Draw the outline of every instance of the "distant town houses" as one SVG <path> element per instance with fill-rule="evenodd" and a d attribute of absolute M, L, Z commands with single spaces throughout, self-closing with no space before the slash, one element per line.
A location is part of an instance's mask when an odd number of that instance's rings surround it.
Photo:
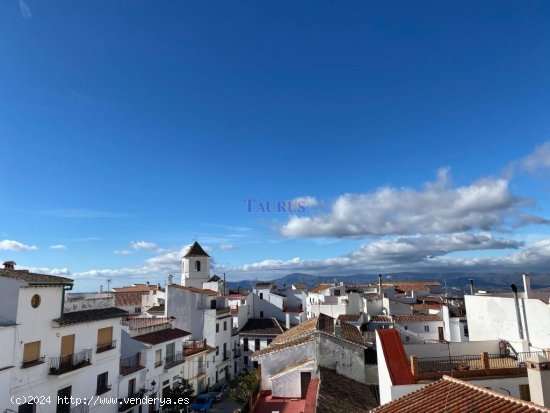
<path fill-rule="evenodd" d="M 0 408 L 7 412 L 82 413 L 90 412 L 153 413 L 171 410 L 158 401 L 169 396 L 175 384 L 184 379 L 196 395 L 211 391 L 218 383 L 235 385 L 242 372 L 257 371 L 258 382 L 242 409 L 252 412 L 353 412 L 406 412 L 409 406 L 423 406 L 422 411 L 441 411 L 438 403 L 445 388 L 452 392 L 444 411 L 462 412 L 457 397 L 479 407 L 492 405 L 516 411 L 550 411 L 549 353 L 550 293 L 532 290 L 526 274 L 520 287 L 514 286 L 509 293 L 477 292 L 472 284 L 469 294 L 451 296 L 438 280 L 401 281 L 382 277 L 370 284 L 323 283 L 309 289 L 304 284 L 276 285 L 276 280 L 256 282 L 251 291 L 231 291 L 220 276 L 210 274 L 211 258 L 196 241 L 181 259 L 181 277 L 168 276 L 162 283 L 145 282 L 92 293 L 73 293 L 74 281 L 69 278 L 38 274 L 16 268 L 14 261 L 6 261 L 0 271 L 0 340 L 5 348 L 0 357 Z M 37 406 L 24 396 L 49 395 L 54 403 Z M 102 396 L 117 402 L 89 405 L 77 401 Z M 145 402 L 146 397 L 157 401 Z"/>

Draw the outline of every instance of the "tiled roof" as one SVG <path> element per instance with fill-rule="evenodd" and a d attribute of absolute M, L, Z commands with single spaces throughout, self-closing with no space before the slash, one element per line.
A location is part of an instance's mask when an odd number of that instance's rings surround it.
<path fill-rule="evenodd" d="M 369 321 L 375 323 L 391 323 L 392 321 L 392 320 L 391 316 L 383 315 L 374 315 L 372 316 L 371 316 Z"/>
<path fill-rule="evenodd" d="M 123 307 L 128 306 L 141 306 L 142 300 L 142 294 L 144 293 L 138 292 L 114 292 L 115 302 L 115 306 L 119 306 Z"/>
<path fill-rule="evenodd" d="M 325 290 L 335 286 L 332 284 L 320 284 L 316 286 L 311 290 L 311 293 L 318 293 Z"/>
<path fill-rule="evenodd" d="M 148 313 L 159 312 L 163 312 L 164 314 L 165 309 L 165 305 L 157 305 L 150 307 L 147 311 Z"/>
<path fill-rule="evenodd" d="M 282 334 L 284 331 L 277 320 L 274 318 L 253 318 L 248 320 L 244 327 L 240 330 L 239 335 L 261 336 L 276 336 Z"/>
<path fill-rule="evenodd" d="M 114 288 L 112 290 L 116 293 L 127 293 L 131 292 L 140 293 L 147 293 L 150 291 L 157 291 L 158 289 L 158 285 L 133 285 L 135 286 L 130 286 Z"/>
<path fill-rule="evenodd" d="M 126 316 L 129 312 L 115 307 L 108 307 L 108 308 L 84 310 L 64 313 L 62 317 L 52 320 L 62 326 L 74 324 L 91 322 L 96 321 Z"/>
<path fill-rule="evenodd" d="M 316 330 L 331 334 L 334 334 L 334 329 L 335 319 L 325 314 L 321 313 L 318 318 L 318 321 L 316 326 Z"/>
<path fill-rule="evenodd" d="M 166 317 L 131 317 L 122 320 L 122 324 L 128 326 L 131 330 L 167 324 L 167 325 L 171 323 L 173 319 Z"/>
<path fill-rule="evenodd" d="M 252 355 L 253 358 L 278 351 L 284 350 L 288 349 L 314 341 L 315 339 L 313 335 L 308 335 L 293 340 L 284 342 L 285 343 L 275 344 L 271 343 L 268 347 L 255 352 Z"/>
<path fill-rule="evenodd" d="M 209 257 L 209 256 L 200 245 L 196 240 L 184 256 L 185 258 L 192 257 Z"/>
<path fill-rule="evenodd" d="M 183 286 L 175 284 L 173 284 L 169 287 L 174 288 L 183 289 L 192 292 L 197 293 L 202 295 L 206 295 L 210 296 L 215 295 L 219 295 L 219 293 L 213 290 L 207 289 L 202 289 L 189 286 Z"/>
<path fill-rule="evenodd" d="M 421 311 L 436 310 L 440 310 L 443 304 L 439 303 L 427 304 L 423 303 L 425 304 L 413 304 L 412 307 L 414 311 Z"/>
<path fill-rule="evenodd" d="M 300 338 L 306 336 L 310 335 L 317 330 L 317 324 L 318 318 L 312 318 L 288 330 L 274 339 L 271 345 L 276 345 L 280 344 Z"/>
<path fill-rule="evenodd" d="M 442 321 L 442 317 L 437 315 L 427 314 L 414 314 L 412 315 L 397 315 L 393 317 L 394 321 L 399 324 L 406 323 L 414 323 L 431 322 L 435 322 Z"/>
<path fill-rule="evenodd" d="M 307 290 L 307 286 L 304 284 L 296 283 L 298 284 L 293 284 L 293 286 L 295 289 L 306 290 Z"/>
<path fill-rule="evenodd" d="M 371 386 L 354 380 L 338 374 L 334 371 L 324 367 L 320 367 L 321 382 L 318 399 L 317 413 L 340 413 L 344 412 L 355 413 L 367 413 L 371 409 L 378 406 L 377 397 L 373 392 Z"/>
<path fill-rule="evenodd" d="M 352 325 L 346 322 L 342 321 L 341 324 L 341 336 L 347 340 L 363 346 L 367 346 L 367 343 L 358 329 Z"/>
<path fill-rule="evenodd" d="M 371 410 L 372 413 L 438 413 L 442 412 L 451 413 L 489 412 L 508 413 L 533 413 L 550 412 L 550 409 L 489 390 L 445 375 L 443 378 L 416 391 L 408 394 L 389 403 Z"/>
<path fill-rule="evenodd" d="M 356 322 L 360 320 L 361 316 L 361 314 L 340 314 L 338 317 L 339 320 L 343 321 L 352 322 Z"/>
<path fill-rule="evenodd" d="M 274 285 L 273 282 L 256 282 L 254 286 L 254 287 L 258 287 L 263 288 L 270 287 Z"/>
<path fill-rule="evenodd" d="M 18 280 L 23 281 L 29 284 L 39 284 L 62 285 L 73 285 L 73 280 L 68 278 L 50 275 L 41 274 L 35 273 L 30 272 L 26 270 L 20 270 L 0 269 L 0 277 L 9 278 Z"/>
<path fill-rule="evenodd" d="M 415 381 L 409 366 L 407 358 L 399 333 L 394 329 L 378 329 L 377 333 L 381 343 L 381 347 L 376 350 L 382 351 L 386 362 L 391 381 L 393 385 L 401 385 L 414 384 Z"/>
<path fill-rule="evenodd" d="M 188 332 L 177 328 L 169 328 L 160 330 L 153 332 L 140 335 L 132 337 L 134 339 L 140 341 L 144 343 L 153 345 L 184 337 L 191 335 L 192 334 Z"/>

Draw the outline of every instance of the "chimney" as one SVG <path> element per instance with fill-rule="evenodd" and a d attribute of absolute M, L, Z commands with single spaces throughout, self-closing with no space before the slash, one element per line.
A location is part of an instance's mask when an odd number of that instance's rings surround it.
<path fill-rule="evenodd" d="M 550 361 L 546 358 L 539 355 L 536 355 L 531 357 L 526 361 L 530 394 L 531 401 L 541 406 L 550 407 Z"/>
<path fill-rule="evenodd" d="M 383 296 L 382 289 L 382 276 L 380 273 L 378 276 L 378 287 L 379 297 L 381 297 Z"/>
<path fill-rule="evenodd" d="M 518 327 L 518 331 L 520 340 L 523 340 L 524 338 L 523 330 L 520 312 L 518 296 L 517 290 L 517 286 L 513 283 L 511 286 L 513 292 L 514 300 L 516 311 L 516 318 Z"/>
<path fill-rule="evenodd" d="M 474 290 L 474 281 L 473 279 L 469 279 L 470 285 L 470 295 L 475 295 Z"/>
<path fill-rule="evenodd" d="M 101 283 L 99 291 L 100 294 L 103 293 L 103 286 Z"/>
<path fill-rule="evenodd" d="M 527 299 L 531 298 L 531 289 L 530 276 L 527 274 L 523 274 L 524 294 Z"/>
<path fill-rule="evenodd" d="M 288 313 L 285 313 L 285 327 L 287 330 L 290 329 L 290 313 L 286 312 Z"/>
<path fill-rule="evenodd" d="M 172 285 L 173 281 L 173 275 L 170 274 L 168 277 L 168 285 Z"/>
<path fill-rule="evenodd" d="M 3 264 L 5 270 L 14 270 L 15 268 L 16 263 L 13 261 L 5 261 Z"/>
<path fill-rule="evenodd" d="M 148 281 L 146 281 L 146 285 L 149 286 L 150 286 L 150 282 Z"/>

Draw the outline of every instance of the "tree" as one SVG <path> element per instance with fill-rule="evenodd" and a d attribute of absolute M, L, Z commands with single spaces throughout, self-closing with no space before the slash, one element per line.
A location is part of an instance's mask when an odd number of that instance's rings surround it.
<path fill-rule="evenodd" d="M 250 397 L 258 386 L 258 374 L 257 370 L 253 370 L 249 372 L 245 369 L 237 376 L 236 381 L 236 385 L 229 390 L 229 396 L 239 404 L 241 408 L 247 403 Z"/>
<path fill-rule="evenodd" d="M 187 380 L 180 378 L 174 382 L 172 388 L 164 395 L 165 399 L 170 399 L 170 407 L 176 410 L 189 404 L 194 392 L 194 390 Z M 184 401 L 182 404 L 181 401 Z"/>

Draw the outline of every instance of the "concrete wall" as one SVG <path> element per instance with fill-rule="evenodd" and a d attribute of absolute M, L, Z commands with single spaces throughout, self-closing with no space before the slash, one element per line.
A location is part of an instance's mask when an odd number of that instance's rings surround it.
<path fill-rule="evenodd" d="M 271 380 L 272 397 L 301 398 L 301 372 L 311 372 L 311 378 L 318 378 L 317 369 L 314 361 L 311 362 L 306 364 L 298 369 L 291 370 L 291 371 L 274 376 Z"/>
<path fill-rule="evenodd" d="M 473 342 L 475 341 L 465 342 L 449 343 L 449 346 L 445 343 L 410 344 L 404 344 L 405 351 L 408 357 L 415 355 L 418 357 L 448 357 L 450 350 L 451 356 L 472 355 L 480 355 L 480 353 L 485 352 L 491 354 L 495 354 L 499 353 L 499 340 L 490 340 L 488 341 Z"/>
<path fill-rule="evenodd" d="M 365 373 L 364 348 L 335 336 L 320 333 L 318 337 L 318 362 L 320 366 L 329 368 L 336 371 L 337 373 L 363 383 L 366 382 Z"/>
<path fill-rule="evenodd" d="M 501 339 L 511 341 L 519 341 L 520 339 L 514 299 L 506 297 L 478 296 L 465 295 L 465 301 L 468 320 L 469 336 L 470 340 L 484 340 Z M 532 347 L 540 349 L 550 348 L 550 336 L 547 329 L 550 324 L 550 306 L 537 299 L 519 299 L 521 323 L 524 329 L 524 337 L 526 341 L 530 342 Z"/>
<path fill-rule="evenodd" d="M 383 306 L 386 310 L 386 315 L 409 315 L 413 313 L 412 309 L 410 304 L 383 297 Z"/>
<path fill-rule="evenodd" d="M 3 322 L 16 322 L 20 287 L 26 284 L 18 280 L 0 277 L 0 316 L 2 316 Z"/>
<path fill-rule="evenodd" d="M 438 328 L 445 326 L 441 320 L 436 322 L 407 323 L 396 324 L 395 327 L 400 333 L 403 343 L 422 343 L 430 341 L 437 341 L 439 338 Z M 425 331 L 425 326 L 428 326 L 429 332 Z"/>

